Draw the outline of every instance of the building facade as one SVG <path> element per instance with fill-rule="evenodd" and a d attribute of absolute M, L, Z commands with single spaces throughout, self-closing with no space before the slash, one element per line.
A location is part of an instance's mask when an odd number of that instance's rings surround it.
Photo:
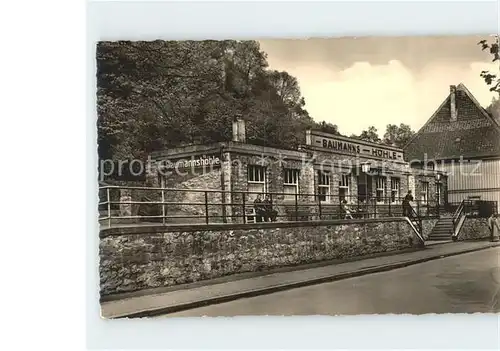
<path fill-rule="evenodd" d="M 344 201 L 359 209 L 361 205 L 367 205 L 379 215 L 397 216 L 402 214 L 401 202 L 408 190 L 412 191 L 418 201 L 417 206 L 422 210 L 444 203 L 446 193 L 437 186 L 447 186 L 445 173 L 410 168 L 401 149 L 310 130 L 306 132 L 305 143 L 296 150 L 288 150 L 255 145 L 246 142 L 244 121 L 240 119 L 233 124 L 233 141 L 203 145 L 193 145 L 156 152 L 152 155 L 158 172 L 158 185 L 170 189 L 179 189 L 179 191 L 167 191 L 166 198 L 171 204 L 168 213 L 198 215 L 209 213 L 210 217 L 221 218 L 225 221 L 240 222 L 259 194 L 270 196 L 280 218 L 287 218 L 298 212 L 307 212 L 312 219 L 337 217 L 340 203 Z"/>
<path fill-rule="evenodd" d="M 447 201 L 455 204 L 469 198 L 500 202 L 500 125 L 478 102 L 463 84 L 450 86 L 450 92 L 438 109 L 403 149 L 413 169 L 439 169 L 448 175 Z"/>

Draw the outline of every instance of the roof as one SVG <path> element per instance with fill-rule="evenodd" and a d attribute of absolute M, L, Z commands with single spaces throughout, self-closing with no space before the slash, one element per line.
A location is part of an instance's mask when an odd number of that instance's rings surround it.
<path fill-rule="evenodd" d="M 455 120 L 451 121 L 451 92 L 427 122 L 404 147 L 406 160 L 424 160 L 424 154 L 430 160 L 437 160 L 458 159 L 462 157 L 466 159 L 496 156 L 500 156 L 500 125 L 478 102 L 462 83 L 456 87 L 455 102 L 457 114 Z"/>

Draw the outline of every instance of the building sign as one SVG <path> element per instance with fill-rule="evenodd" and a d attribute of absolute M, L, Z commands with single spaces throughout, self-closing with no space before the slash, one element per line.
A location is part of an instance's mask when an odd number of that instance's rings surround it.
<path fill-rule="evenodd" d="M 311 146 L 315 146 L 345 154 L 358 155 L 361 157 L 403 161 L 403 152 L 395 150 L 391 148 L 387 148 L 383 146 L 375 145 L 368 145 L 372 143 L 363 143 L 352 139 L 344 138 L 328 137 L 321 135 L 311 134 L 309 139 L 307 138 Z"/>
<path fill-rule="evenodd" d="M 169 160 L 163 160 L 159 162 L 162 168 L 169 169 L 173 169 L 198 168 L 202 168 L 219 167 L 221 164 L 220 157 L 217 155 L 203 155 L 201 156 L 195 156 L 189 159 L 182 159 L 173 161 Z"/>

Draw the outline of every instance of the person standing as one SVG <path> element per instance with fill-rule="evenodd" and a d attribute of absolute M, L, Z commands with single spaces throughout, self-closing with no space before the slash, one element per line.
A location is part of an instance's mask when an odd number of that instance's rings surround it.
<path fill-rule="evenodd" d="M 410 190 L 408 190 L 408 192 L 406 196 L 404 198 L 402 204 L 403 212 L 403 216 L 406 217 L 411 217 L 412 213 L 411 202 L 414 200 L 412 195 L 412 191 Z"/>
<path fill-rule="evenodd" d="M 499 236 L 500 226 L 498 220 L 498 215 L 493 213 L 492 213 L 490 217 L 488 219 L 488 225 L 490 232 L 490 238 L 492 242 L 496 242 L 499 241 Z"/>

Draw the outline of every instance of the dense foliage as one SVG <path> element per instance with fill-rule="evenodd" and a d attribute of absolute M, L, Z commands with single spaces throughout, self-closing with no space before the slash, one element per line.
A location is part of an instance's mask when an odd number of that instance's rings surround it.
<path fill-rule="evenodd" d="M 477 44 L 481 46 L 483 51 L 488 51 L 492 56 L 492 62 L 500 62 L 499 37 L 497 34 L 491 42 L 488 42 L 488 40 L 482 40 Z M 487 85 L 490 86 L 490 91 L 496 92 L 500 94 L 500 79 L 499 72 L 491 72 L 484 70 L 479 74 L 484 80 Z"/>
<path fill-rule="evenodd" d="M 493 40 L 490 42 L 487 40 L 482 40 L 477 44 L 481 46 L 483 51 L 487 51 L 491 54 L 492 58 L 492 62 L 498 62 L 499 68 L 496 72 L 490 72 L 485 70 L 481 71 L 480 75 L 488 86 L 490 91 L 498 93 L 499 97 L 494 97 L 490 105 L 486 108 L 487 112 L 492 116 L 500 123 L 500 75 L 499 77 L 500 67 L 499 36 L 495 36 Z"/>
<path fill-rule="evenodd" d="M 98 137 L 100 158 L 141 158 L 153 150 L 192 143 L 206 143 L 231 139 L 232 118 L 239 115 L 247 121 L 247 138 L 249 142 L 291 148 L 304 141 L 304 129 L 318 127 L 304 108 L 305 102 L 301 95 L 297 79 L 284 72 L 269 70 L 265 53 L 260 50 L 259 43 L 255 41 L 155 41 L 151 42 L 100 42 L 97 47 L 97 69 Z"/>
<path fill-rule="evenodd" d="M 387 125 L 385 134 L 380 139 L 378 131 L 374 126 L 370 126 L 367 130 L 363 130 L 360 135 L 351 135 L 352 138 L 356 138 L 362 140 L 402 148 L 406 145 L 415 134 L 409 125 L 401 123 L 399 126 L 392 124 Z"/>
<path fill-rule="evenodd" d="M 152 151 L 192 143 L 207 143 L 231 139 L 232 120 L 236 116 L 241 116 L 247 121 L 247 142 L 285 148 L 294 148 L 304 141 L 305 129 L 311 128 L 334 134 L 340 134 L 336 125 L 325 122 L 316 122 L 309 116 L 296 78 L 287 73 L 268 69 L 267 57 L 256 41 L 158 41 L 153 42 L 137 41 L 100 42 L 97 46 L 97 93 L 99 158 L 104 159 L 144 158 Z M 407 132 L 406 126 L 389 126 L 383 142 L 400 146 Z M 375 128 L 371 127 L 358 138 L 381 143 Z"/>

